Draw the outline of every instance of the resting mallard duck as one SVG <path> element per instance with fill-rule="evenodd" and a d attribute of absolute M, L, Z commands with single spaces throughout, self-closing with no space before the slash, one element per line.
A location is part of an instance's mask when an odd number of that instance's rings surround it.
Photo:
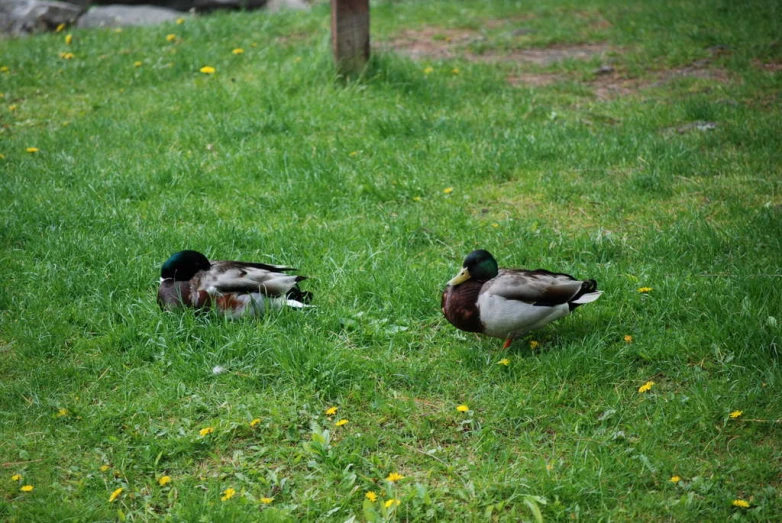
<path fill-rule="evenodd" d="M 233 318 L 249 315 L 262 315 L 267 306 L 275 308 L 286 306 L 298 308 L 306 307 L 311 298 L 311 293 L 301 291 L 297 284 L 307 277 L 284 274 L 284 271 L 296 270 L 288 267 L 257 263 L 234 261 L 210 261 L 198 251 L 184 250 L 174 254 L 162 265 L 157 300 L 161 308 L 168 310 L 184 307 L 200 309 L 215 309 L 223 315 Z"/>
<path fill-rule="evenodd" d="M 567 274 L 550 272 L 546 270 L 500 269 L 494 257 L 486 250 L 475 250 L 465 258 L 461 271 L 449 281 L 442 295 L 442 311 L 450 323 L 460 330 L 483 333 L 490 336 L 505 339 L 504 349 L 509 347 L 515 338 L 565 316 L 580 305 L 597 300 L 603 292 L 597 290 L 596 280 L 579 281 Z"/>

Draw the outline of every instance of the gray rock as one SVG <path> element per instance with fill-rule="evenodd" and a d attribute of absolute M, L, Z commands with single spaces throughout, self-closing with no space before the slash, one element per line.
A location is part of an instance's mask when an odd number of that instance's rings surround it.
<path fill-rule="evenodd" d="M 267 9 L 271 11 L 278 11 L 282 9 L 304 10 L 309 8 L 309 5 L 303 0 L 269 0 L 267 5 Z"/>
<path fill-rule="evenodd" d="M 0 0 L 0 32 L 18 35 L 53 29 L 63 23 L 71 23 L 78 18 L 83 9 L 79 6 L 69 3 L 54 1 L 32 0 Z"/>
<path fill-rule="evenodd" d="M 717 128 L 717 123 L 713 122 L 703 121 L 696 121 L 680 126 L 675 130 L 680 134 L 684 134 L 693 131 L 699 131 L 704 132 L 713 130 Z"/>
<path fill-rule="evenodd" d="M 218 9 L 251 9 L 266 8 L 272 11 L 277 11 L 281 9 L 291 9 L 300 10 L 309 8 L 309 0 L 154 0 L 154 5 L 180 11 L 189 11 L 193 9 L 198 12 L 210 11 Z M 120 1 L 126 5 L 141 5 L 150 2 L 150 0 L 72 0 L 75 2 L 82 1 L 86 1 L 90 2 L 94 5 L 111 5 Z"/>
<path fill-rule="evenodd" d="M 514 36 L 523 36 L 536 33 L 537 32 L 535 29 L 527 27 L 521 27 L 511 31 L 511 35 Z"/>
<path fill-rule="evenodd" d="M 76 25 L 79 28 L 109 28 L 120 27 L 153 25 L 176 20 L 178 18 L 182 17 L 182 13 L 171 9 L 147 5 L 130 6 L 124 5 L 112 5 L 110 6 L 97 6 L 90 9 L 79 18 Z"/>
<path fill-rule="evenodd" d="M 112 5 L 120 1 L 126 5 L 140 6 L 153 2 L 155 6 L 182 11 L 188 11 L 192 9 L 200 12 L 209 11 L 220 9 L 252 9 L 265 7 L 269 0 L 92 0 L 92 5 Z"/>

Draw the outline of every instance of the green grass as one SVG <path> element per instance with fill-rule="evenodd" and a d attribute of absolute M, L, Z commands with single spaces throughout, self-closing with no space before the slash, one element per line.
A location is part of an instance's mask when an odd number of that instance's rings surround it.
<path fill-rule="evenodd" d="M 60 33 L 0 42 L 0 124 L 0 263 L 0 519 L 11 521 L 91 521 L 116 519 L 189 521 L 520 520 L 712 521 L 782 519 L 780 324 L 782 320 L 782 152 L 780 6 L 773 2 L 685 1 L 647 2 L 489 1 L 378 2 L 372 6 L 372 39 L 381 46 L 360 79 L 337 79 L 330 58 L 328 5 L 319 4 L 308 13 L 231 13 L 190 19 L 182 25 L 114 31 L 75 31 L 68 47 Z M 501 351 L 501 341 L 455 331 L 439 313 L 440 291 L 469 251 L 490 249 L 504 266 L 543 267 L 598 279 L 603 299 Z M 291 264 L 312 277 L 303 287 L 314 292 L 317 309 L 276 313 L 254 322 L 160 312 L 154 300 L 160 264 L 183 247 L 201 250 L 211 257 Z M 472 34 L 451 59 L 410 59 L 389 49 L 401 31 L 431 32 L 438 46 L 455 30 Z M 507 58 L 527 48 L 548 49 L 602 43 L 608 58 L 572 59 L 543 66 Z M 596 97 L 594 71 L 606 59 L 633 89 L 618 97 Z M 512 85 L 505 79 L 521 73 L 557 75 L 546 86 Z M 715 122 L 715 130 L 678 133 L 677 129 L 697 121 Z M 704 76 L 670 75 L 705 59 Z M 393 471 L 405 477 L 395 484 L 383 480 Z M 750 502 L 748 510 L 731 506 L 735 498 Z M 232 500 L 220 501 L 227 487 L 237 490 Z M 218 69 L 212 76 L 197 72 L 205 64 Z"/>

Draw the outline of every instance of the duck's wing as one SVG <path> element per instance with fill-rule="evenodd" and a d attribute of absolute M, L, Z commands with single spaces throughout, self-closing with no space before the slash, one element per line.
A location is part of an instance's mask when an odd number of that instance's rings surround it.
<path fill-rule="evenodd" d="M 202 275 L 199 287 L 206 290 L 210 295 L 230 293 L 259 293 L 269 296 L 284 296 L 294 288 L 298 282 L 307 278 L 303 276 L 285 274 L 283 271 L 296 270 L 289 267 L 258 263 L 230 261 L 213 261 L 211 269 Z"/>
<path fill-rule="evenodd" d="M 509 300 L 515 300 L 538 306 L 554 306 L 564 304 L 580 304 L 579 299 L 586 294 L 598 292 L 595 280 L 580 281 L 567 274 L 561 273 L 555 273 L 542 269 L 533 270 L 515 269 L 502 269 L 497 276 L 485 284 L 482 293 L 497 295 Z"/>

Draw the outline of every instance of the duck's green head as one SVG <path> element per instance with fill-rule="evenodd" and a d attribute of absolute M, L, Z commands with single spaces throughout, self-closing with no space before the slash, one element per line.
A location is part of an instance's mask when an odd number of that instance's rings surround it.
<path fill-rule="evenodd" d="M 466 257 L 463 263 L 463 267 L 459 273 L 447 283 L 452 286 L 458 285 L 471 278 L 483 281 L 488 281 L 498 275 L 498 266 L 494 257 L 487 250 L 475 250 Z"/>
<path fill-rule="evenodd" d="M 189 280 L 198 272 L 202 270 L 207 271 L 212 267 L 209 261 L 203 254 L 196 251 L 188 250 L 184 250 L 174 254 L 162 265 L 161 272 L 161 279 L 172 279 L 178 281 L 185 281 Z"/>

